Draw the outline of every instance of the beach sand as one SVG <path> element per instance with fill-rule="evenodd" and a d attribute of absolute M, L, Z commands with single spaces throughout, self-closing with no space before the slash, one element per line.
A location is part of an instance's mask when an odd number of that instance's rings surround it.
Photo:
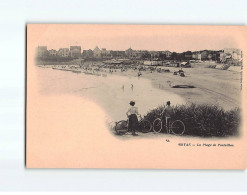
<path fill-rule="evenodd" d="M 240 73 L 224 70 L 206 68 L 203 66 L 196 66 L 198 67 L 183 69 L 186 77 L 181 77 L 178 75 L 173 75 L 173 72 L 179 70 L 179 68 L 167 67 L 171 72 L 169 73 L 162 73 L 146 71 L 142 71 L 142 76 L 138 78 L 138 71 L 130 69 L 121 73 L 119 69 L 110 74 L 108 69 L 103 69 L 103 72 L 109 76 L 105 77 L 90 75 L 86 75 L 82 73 L 76 74 L 69 71 L 54 70 L 50 68 L 38 68 L 40 85 L 40 93 L 45 96 L 54 95 L 65 95 L 67 94 L 79 96 L 82 102 L 87 101 L 92 101 L 102 108 L 105 114 L 104 118 L 109 126 L 114 127 L 115 123 L 120 120 L 126 120 L 126 111 L 129 109 L 129 100 L 135 100 L 139 110 L 140 114 L 144 115 L 153 108 L 163 104 L 167 101 L 171 101 L 172 105 L 191 103 L 202 104 L 208 104 L 220 106 L 226 110 L 233 109 L 241 106 L 241 85 L 240 81 L 241 77 Z M 138 133 L 142 136 L 147 137 L 168 137 L 173 135 L 156 134 L 151 132 L 147 134 Z M 168 81 L 173 85 L 192 85 L 196 88 L 170 88 Z M 132 136 L 127 134 L 118 138 L 125 139 Z M 131 90 L 131 84 L 134 84 L 134 91 Z M 114 128 L 111 128 L 113 134 L 115 134 Z M 124 83 L 124 90 L 121 88 Z M 70 105 L 70 102 L 65 103 Z"/>
<path fill-rule="evenodd" d="M 230 71 L 207 68 L 203 66 L 198 65 L 193 68 L 183 68 L 184 74 L 185 72 L 185 77 L 181 77 L 178 75 L 173 75 L 173 72 L 179 70 L 179 68 L 167 67 L 171 72 L 169 73 L 162 73 L 146 71 L 142 71 L 141 70 L 142 74 L 141 78 L 145 78 L 151 80 L 154 87 L 157 88 L 174 93 L 180 96 L 185 99 L 187 103 L 206 104 L 215 105 L 219 106 L 227 110 L 232 109 L 237 107 L 241 107 L 241 73 Z M 112 74 L 118 74 L 124 76 L 133 77 L 137 77 L 138 72 L 130 69 L 125 72 L 118 70 Z M 171 85 L 192 85 L 196 88 L 171 88 L 168 82 L 171 81 Z"/>
<path fill-rule="evenodd" d="M 79 74 L 68 71 L 55 70 L 50 68 L 38 68 L 37 71 L 39 73 L 40 93 L 45 96 L 49 95 L 64 95 L 69 94 L 81 97 L 81 101 L 87 99 L 94 102 L 100 106 L 105 112 L 109 121 L 119 121 L 127 118 L 126 113 L 129 108 L 129 102 L 132 100 L 136 101 L 136 106 L 138 106 L 140 114 L 145 115 L 150 110 L 165 103 L 167 101 L 172 99 L 174 104 L 185 104 L 185 100 L 178 95 L 164 90 L 153 87 L 152 83 L 149 79 L 133 77 L 130 73 L 129 76 L 124 76 L 120 74 L 110 74 L 106 77 L 91 75 L 80 73 Z M 133 83 L 133 88 L 130 87 Z"/>
<path fill-rule="evenodd" d="M 77 74 L 69 71 L 54 70 L 50 68 L 31 67 L 28 73 L 27 108 L 26 156 L 26 166 L 30 168 L 101 168 L 121 168 L 125 167 L 132 168 L 189 168 L 186 163 L 193 159 L 196 165 L 193 169 L 200 168 L 207 165 L 210 168 L 215 168 L 215 164 L 221 164 L 223 168 L 232 168 L 228 162 L 239 157 L 239 154 L 232 149 L 215 147 L 213 153 L 205 147 L 201 147 L 196 150 L 191 150 L 191 148 L 177 147 L 177 143 L 198 143 L 198 137 L 184 136 L 178 136 L 160 133 L 156 134 L 152 132 L 146 134 L 138 133 L 139 136 L 134 137 L 129 134 L 122 136 L 114 136 L 115 132 L 109 130 L 105 123 L 105 116 L 108 112 L 102 104 L 110 101 L 104 97 L 100 105 L 97 98 L 90 99 L 82 93 L 84 89 L 88 91 L 96 89 L 91 87 L 97 83 L 103 86 L 98 92 L 92 91 L 90 96 L 96 94 L 105 95 L 112 91 L 110 87 L 119 86 L 120 82 L 95 83 L 97 76 L 92 76 L 89 82 L 82 82 L 85 75 L 81 73 Z M 145 80 L 142 87 L 149 89 L 153 86 L 157 89 L 159 94 L 162 95 L 160 91 L 164 91 L 164 100 L 168 98 L 166 92 L 172 92 L 170 97 L 181 96 L 184 103 L 188 102 L 213 104 L 217 103 L 225 108 L 232 108 L 240 105 L 240 74 L 234 72 L 204 68 L 198 67 L 199 68 L 184 69 L 186 77 L 175 76 L 171 73 L 153 73 L 143 72 L 140 81 Z M 111 75 L 121 75 L 124 83 L 125 78 L 137 80 L 137 71 L 128 70 L 127 72 L 120 72 L 119 70 Z M 217 161 L 211 164 L 210 161 L 203 161 L 199 158 L 194 158 L 198 153 L 198 149 L 204 155 L 205 159 L 215 159 L 215 152 L 225 154 Z M 188 84 L 195 85 L 195 89 L 178 89 L 170 88 L 167 82 L 169 80 L 176 84 Z M 120 108 L 115 108 L 114 113 L 124 113 L 129 106 L 127 102 L 120 104 Z M 206 140 L 208 144 L 218 143 L 226 143 L 225 139 L 215 138 L 205 139 L 199 142 Z M 121 101 L 126 100 L 132 96 L 121 95 L 116 97 Z M 238 145 L 238 139 L 231 139 L 231 143 L 236 144 L 235 148 L 242 147 Z M 175 166 L 173 162 L 183 162 Z M 147 78 L 152 82 L 146 82 Z M 165 141 L 170 138 L 170 142 Z M 174 68 L 168 68 L 172 71 Z M 113 106 L 108 108 L 112 110 Z"/>

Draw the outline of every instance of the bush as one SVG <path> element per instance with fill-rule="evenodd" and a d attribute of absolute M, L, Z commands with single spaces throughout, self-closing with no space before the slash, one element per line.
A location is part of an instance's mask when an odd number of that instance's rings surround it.
<path fill-rule="evenodd" d="M 201 105 L 191 104 L 189 105 L 181 105 L 173 107 L 175 115 L 174 116 L 174 120 L 180 120 L 184 122 L 186 129 L 184 134 L 187 135 L 206 137 L 214 137 L 212 136 L 218 137 L 231 136 L 238 135 L 238 131 L 240 123 L 240 108 L 233 109 L 229 111 L 226 111 L 221 108 L 217 106 L 211 105 Z M 160 115 L 165 106 L 161 105 L 159 107 L 149 111 L 146 117 L 152 123 L 158 117 L 160 117 Z"/>

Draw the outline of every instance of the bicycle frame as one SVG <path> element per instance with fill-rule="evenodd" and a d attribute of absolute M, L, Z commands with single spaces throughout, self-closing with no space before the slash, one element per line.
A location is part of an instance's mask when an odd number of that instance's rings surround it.
<path fill-rule="evenodd" d="M 138 125 L 138 129 L 135 129 L 138 131 L 144 133 L 150 132 L 152 128 L 152 125 L 149 120 L 146 120 L 144 116 L 143 118 L 140 114 L 139 116 Z M 121 131 L 119 128 L 117 131 L 117 125 L 122 123 L 122 122 L 126 123 L 124 125 L 125 129 L 124 132 L 120 133 L 123 134 L 124 134 L 130 131 L 129 126 L 129 119 L 125 120 L 123 120 L 116 122 L 115 126 L 115 130 L 116 130 L 118 134 L 120 130 Z M 147 125 L 147 121 L 149 126 L 145 126 Z"/>
<path fill-rule="evenodd" d="M 165 117 L 163 116 L 163 112 L 162 112 L 160 117 L 156 117 L 160 119 L 162 123 L 162 126 L 161 129 L 162 127 L 161 131 L 162 131 L 164 126 L 165 126 L 165 130 L 168 131 L 166 132 L 170 134 L 171 132 L 171 125 L 174 120 L 173 121 L 171 117 Z M 167 125 L 168 123 L 168 119 L 170 119 L 169 126 Z"/>
<path fill-rule="evenodd" d="M 172 118 L 170 117 L 165 117 L 165 124 L 167 132 L 169 135 L 171 132 L 171 125 L 173 122 Z M 169 121 L 169 126 L 168 123 L 168 119 Z M 163 121 L 164 121 L 164 120 L 163 119 Z"/>
<path fill-rule="evenodd" d="M 172 133 L 178 135 L 179 135 L 183 134 L 185 130 L 185 126 L 183 122 L 179 120 L 174 120 L 173 118 L 169 117 L 158 117 L 160 118 L 156 118 L 155 121 L 157 120 L 161 122 L 157 124 L 161 125 L 160 126 L 160 129 L 156 130 L 154 128 L 154 132 L 158 133 L 162 131 L 164 128 L 165 126 L 166 132 L 166 133 L 170 134 Z M 174 128 L 177 129 L 177 126 L 176 126 L 178 123 L 182 124 L 181 131 L 182 129 L 181 133 L 179 133 L 176 131 L 174 131 Z M 176 121 L 176 125 L 174 126 L 174 125 Z"/>

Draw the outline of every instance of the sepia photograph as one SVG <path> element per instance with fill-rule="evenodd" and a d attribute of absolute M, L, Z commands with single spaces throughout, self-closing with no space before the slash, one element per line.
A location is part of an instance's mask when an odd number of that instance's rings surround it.
<path fill-rule="evenodd" d="M 83 192 L 125 192 L 197 192 L 234 192 L 247 191 L 247 106 L 247 25 L 247 0 L 220 0 L 183 1 L 177 0 L 126 0 L 122 1 L 112 0 L 35 0 L 10 0 L 0 2 L 1 83 L 0 87 L 0 192 Z"/>
<path fill-rule="evenodd" d="M 189 36 L 185 37 L 178 37 L 179 43 L 172 45 L 173 51 L 165 50 L 171 47 L 170 43 L 166 44 L 164 36 L 159 39 L 154 34 L 149 34 L 149 37 L 130 37 L 126 35 L 130 47 L 123 49 L 126 44 L 115 46 L 117 39 L 113 37 L 115 50 L 111 45 L 111 40 L 97 42 L 97 38 L 89 45 L 96 45 L 93 49 L 79 44 L 80 40 L 73 40 L 62 48 L 52 48 L 49 43 L 37 46 L 36 55 L 36 66 L 41 78 L 44 82 L 41 91 L 44 95 L 54 93 L 70 93 L 75 95 L 92 99 L 105 110 L 108 118 L 108 123 L 113 134 L 120 135 L 126 134 L 146 136 L 161 136 L 168 133 L 176 135 L 182 135 L 202 137 L 219 137 L 238 136 L 241 119 L 240 115 L 241 109 L 241 86 L 242 62 L 243 56 L 242 52 L 232 40 L 219 41 L 217 37 L 208 37 L 204 44 L 190 46 L 198 37 Z M 154 41 L 152 45 L 142 44 L 138 42 L 150 42 Z M 158 46 L 156 41 L 165 41 L 163 46 L 161 42 Z M 120 42 L 125 38 L 123 33 Z M 176 42 L 176 38 L 169 42 Z"/>
<path fill-rule="evenodd" d="M 27 96 L 27 104 L 39 104 L 40 108 L 32 106 L 27 110 L 27 114 L 34 113 L 26 118 L 35 129 L 27 127 L 27 154 L 32 153 L 35 148 L 46 147 L 52 143 L 57 147 L 62 146 L 80 145 L 87 144 L 89 138 L 95 140 L 90 147 L 94 147 L 93 143 L 99 147 L 103 143 L 111 144 L 122 147 L 121 144 L 129 142 L 133 143 L 160 140 L 171 142 L 178 140 L 177 147 L 211 147 L 231 147 L 235 145 L 227 140 L 238 140 L 242 135 L 242 81 L 243 59 L 243 46 L 240 39 L 243 28 L 227 26 L 177 26 L 155 25 L 95 25 L 45 24 L 31 24 L 27 26 L 28 50 L 30 57 L 28 57 L 27 73 L 30 79 L 27 79 L 27 93 L 33 94 L 34 101 Z M 210 143 L 218 139 L 220 143 Z M 199 144 L 198 140 L 205 142 Z M 35 115 L 36 119 L 31 118 Z"/>

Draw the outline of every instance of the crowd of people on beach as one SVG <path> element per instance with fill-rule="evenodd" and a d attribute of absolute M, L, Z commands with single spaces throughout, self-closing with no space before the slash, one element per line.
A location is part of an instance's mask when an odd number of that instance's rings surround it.
<path fill-rule="evenodd" d="M 136 71 L 137 71 L 137 77 L 141 77 L 143 74 L 143 72 L 150 73 L 155 73 L 153 72 L 162 73 L 171 73 L 171 72 L 169 68 L 161 67 L 148 66 L 134 65 L 128 65 L 124 66 L 120 65 L 116 66 L 110 65 L 93 65 L 91 66 L 82 66 L 81 68 L 85 70 L 86 71 L 106 72 L 108 72 L 111 74 L 113 74 L 115 72 L 125 72 L 129 70 Z M 173 72 L 173 75 L 178 75 L 182 77 L 185 77 L 185 74 L 182 67 L 180 67 L 180 69 L 176 71 Z"/>

